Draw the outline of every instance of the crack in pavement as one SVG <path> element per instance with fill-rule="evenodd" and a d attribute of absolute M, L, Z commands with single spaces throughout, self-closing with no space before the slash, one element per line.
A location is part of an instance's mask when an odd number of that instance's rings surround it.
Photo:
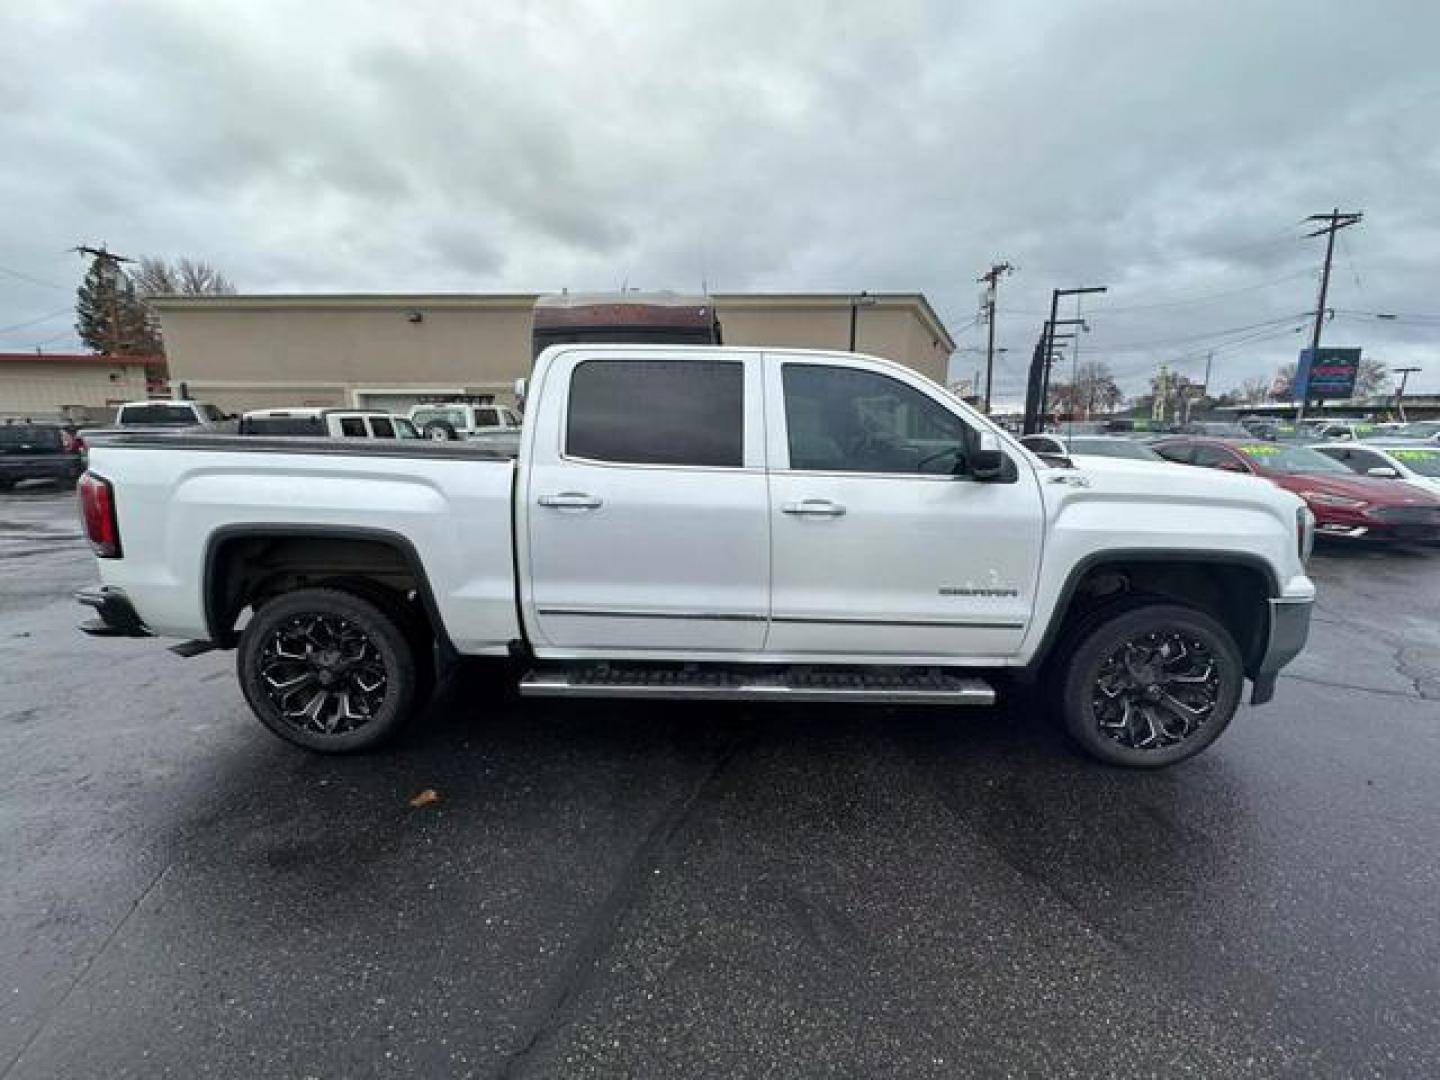
<path fill-rule="evenodd" d="M 660 814 L 632 855 L 573 950 L 568 965 L 532 1014 L 529 1033 L 495 1073 L 503 1080 L 523 1075 L 534 1055 L 564 1024 L 589 986 L 600 961 L 618 933 L 621 922 L 643 894 L 650 877 L 649 872 L 679 830 L 687 823 L 704 793 L 744 750 L 752 748 L 756 739 L 739 739 L 721 751 L 694 781 L 687 792 Z"/>
<path fill-rule="evenodd" d="M 94 966 L 101 959 L 146 901 L 160 885 L 176 864 L 172 857 L 154 876 L 106 936 L 99 946 L 74 975 L 57 1001 L 37 1021 L 33 1029 L 0 1075 L 0 1080 L 11 1075 L 37 1040 L 56 1016 L 62 1012 L 67 1002 Z"/>

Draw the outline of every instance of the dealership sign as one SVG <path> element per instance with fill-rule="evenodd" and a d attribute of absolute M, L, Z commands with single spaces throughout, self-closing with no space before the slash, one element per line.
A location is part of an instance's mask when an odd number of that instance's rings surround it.
<path fill-rule="evenodd" d="M 1349 398 L 1353 395 L 1360 365 L 1361 349 L 1357 347 L 1323 347 L 1301 350 L 1296 372 L 1294 398 L 1301 400 L 1316 398 Z"/>

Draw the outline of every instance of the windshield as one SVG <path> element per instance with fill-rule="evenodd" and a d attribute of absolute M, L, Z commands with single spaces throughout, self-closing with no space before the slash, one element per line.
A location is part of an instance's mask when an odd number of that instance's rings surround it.
<path fill-rule="evenodd" d="M 1425 448 L 1395 448 L 1387 451 L 1388 455 L 1414 473 L 1431 478 L 1440 478 L 1440 448 Z"/>
<path fill-rule="evenodd" d="M 1069 442 L 1069 451 L 1074 454 L 1151 461 L 1165 460 L 1147 446 L 1134 440 L 1118 438 L 1082 438 L 1072 438 Z"/>
<path fill-rule="evenodd" d="M 56 448 L 62 444 L 61 429 L 33 425 L 0 425 L 0 446 L 15 447 L 19 446 Z"/>
<path fill-rule="evenodd" d="M 1348 474 L 1350 470 L 1326 455 L 1307 447 L 1269 443 L 1252 443 L 1240 445 L 1234 448 L 1251 463 L 1263 469 L 1286 474 L 1335 473 Z"/>
<path fill-rule="evenodd" d="M 414 409 L 411 419 L 417 428 L 422 428 L 426 425 L 438 421 L 448 423 L 454 427 L 461 428 L 466 426 L 466 413 L 463 407 L 430 407 Z"/>
<path fill-rule="evenodd" d="M 143 405 L 127 406 L 122 408 L 117 422 L 122 425 L 134 424 L 139 425 L 166 425 L 170 426 L 193 425 L 197 422 L 193 408 L 187 404 L 154 403 Z"/>
<path fill-rule="evenodd" d="M 395 437 L 403 439 L 419 439 L 420 435 L 413 423 L 409 420 L 399 416 L 391 418 L 395 429 Z"/>

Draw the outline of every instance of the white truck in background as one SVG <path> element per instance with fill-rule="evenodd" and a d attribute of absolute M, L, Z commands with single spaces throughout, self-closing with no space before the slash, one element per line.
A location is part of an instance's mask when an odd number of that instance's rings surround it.
<path fill-rule="evenodd" d="M 1248 678 L 1254 704 L 1271 698 L 1279 671 L 1305 644 L 1315 589 L 1305 571 L 1314 522 L 1298 498 L 1256 478 L 1111 462 L 1106 469 L 1049 468 L 992 422 L 909 368 L 856 354 L 743 347 L 584 344 L 548 347 L 536 361 L 517 458 L 464 442 L 376 442 L 107 433 L 94 440 L 80 504 L 104 585 L 78 598 L 99 613 L 88 632 L 188 638 L 179 653 L 236 648 L 239 680 L 252 710 L 276 735 L 317 751 L 369 748 L 397 732 L 428 693 L 437 639 L 461 655 L 510 657 L 523 695 L 986 705 L 1020 681 L 1040 684 L 1077 744 L 1102 762 L 1139 767 L 1173 764 L 1206 748 L 1229 724 Z"/>

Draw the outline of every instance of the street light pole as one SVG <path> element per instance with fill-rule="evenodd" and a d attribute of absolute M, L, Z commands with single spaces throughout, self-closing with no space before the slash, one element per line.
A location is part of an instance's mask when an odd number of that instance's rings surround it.
<path fill-rule="evenodd" d="M 1038 403 L 1032 399 L 1028 401 L 1023 431 L 1026 435 L 1038 431 L 1038 417 L 1045 412 L 1049 379 L 1050 355 L 1053 351 L 1055 338 L 1054 330 L 1057 325 L 1084 325 L 1084 319 L 1058 320 L 1058 304 L 1062 296 L 1075 296 L 1108 292 L 1107 286 L 1095 286 L 1066 289 L 1053 289 L 1050 311 L 1050 317 L 1045 326 L 1041 342 L 1032 361 L 1032 377 L 1029 384 L 1039 392 Z M 1038 371 L 1034 365 L 1042 365 Z"/>

